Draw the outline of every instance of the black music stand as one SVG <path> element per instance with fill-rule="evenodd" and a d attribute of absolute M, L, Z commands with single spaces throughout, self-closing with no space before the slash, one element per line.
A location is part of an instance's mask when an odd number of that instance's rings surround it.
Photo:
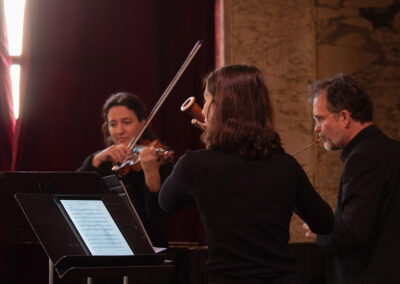
<path fill-rule="evenodd" d="M 105 277 L 128 276 L 135 281 L 141 281 L 145 283 L 167 283 L 173 267 L 165 261 L 165 255 L 156 254 L 146 236 L 140 220 L 119 196 L 114 194 L 102 194 L 98 196 L 103 202 L 135 255 L 109 256 L 89 255 L 66 218 L 56 203 L 57 195 L 53 194 L 30 194 L 18 193 L 15 197 L 46 253 L 53 265 L 60 278 L 79 278 L 88 277 L 88 282 L 94 277 Z"/>
<path fill-rule="evenodd" d="M 37 243 L 37 239 L 20 209 L 14 197 L 15 193 L 36 193 L 81 194 L 101 194 L 107 192 L 107 190 L 102 179 L 97 173 L 91 172 L 60 172 L 38 171 L 6 171 L 0 173 L 0 222 L 4 228 L 6 235 L 7 241 L 11 243 L 24 244 L 32 244 Z"/>

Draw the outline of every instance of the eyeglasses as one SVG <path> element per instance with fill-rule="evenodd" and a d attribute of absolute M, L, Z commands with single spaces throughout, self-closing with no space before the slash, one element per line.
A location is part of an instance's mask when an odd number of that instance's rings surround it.
<path fill-rule="evenodd" d="M 337 112 L 330 112 L 324 115 L 314 115 L 313 118 L 315 122 L 316 127 L 317 126 L 321 126 L 329 115 L 332 114 L 337 114 Z"/>

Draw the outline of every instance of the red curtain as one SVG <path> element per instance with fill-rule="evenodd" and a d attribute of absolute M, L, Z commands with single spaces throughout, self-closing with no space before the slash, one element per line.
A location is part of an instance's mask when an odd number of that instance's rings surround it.
<path fill-rule="evenodd" d="M 202 80 L 205 74 L 213 69 L 214 59 L 214 44 L 213 1 L 122 1 L 104 0 L 88 1 L 36 0 L 27 2 L 26 13 L 29 20 L 25 34 L 29 35 L 28 51 L 30 56 L 28 69 L 22 69 L 23 74 L 27 72 L 25 98 L 22 107 L 18 152 L 15 163 L 15 170 L 74 170 L 79 166 L 84 157 L 103 146 L 100 128 L 102 122 L 101 109 L 103 102 L 111 93 L 125 90 L 135 92 L 143 99 L 150 110 L 175 74 L 197 40 L 202 38 L 205 43 L 199 53 L 180 80 L 152 124 L 152 128 L 164 141 L 180 155 L 186 150 L 201 147 L 198 141 L 199 132 L 191 126 L 189 117 L 179 111 L 180 104 L 189 96 L 202 97 Z"/>
<path fill-rule="evenodd" d="M 5 171 L 10 170 L 12 159 L 12 147 L 15 122 L 13 114 L 13 107 L 11 93 L 11 85 L 9 73 L 11 63 L 11 59 L 8 53 L 7 35 L 6 31 L 3 0 L 0 0 L 0 171 Z M 0 278 L 1 280 L 7 268 L 2 257 L 0 255 Z M 0 247 L 3 252 L 5 236 L 2 225 L 0 228 Z"/>
<path fill-rule="evenodd" d="M 202 147 L 199 141 L 200 132 L 190 125 L 190 118 L 180 111 L 180 106 L 188 96 L 202 97 L 202 79 L 214 66 L 214 0 L 192 1 L 183 0 L 165 1 L 150 0 L 136 1 L 95 0 L 91 1 L 73 0 L 36 0 L 26 2 L 26 13 L 24 53 L 30 55 L 22 69 L 24 80 L 24 96 L 18 128 L 18 147 L 14 165 L 14 170 L 43 170 L 68 171 L 77 169 L 85 157 L 104 146 L 100 129 L 102 123 L 101 108 L 106 98 L 112 93 L 120 91 L 130 91 L 138 94 L 146 104 L 149 112 L 163 92 L 198 39 L 204 40 L 203 46 L 166 101 L 153 121 L 152 130 L 160 139 L 177 153 L 177 158 L 187 149 L 197 149 Z M 196 210 L 179 218 L 180 222 L 172 222 L 170 231 L 183 230 L 189 234 L 182 236 L 171 234 L 171 240 L 198 240 L 202 234 Z M 183 228 L 174 228 L 175 224 L 181 224 Z"/>
<path fill-rule="evenodd" d="M 5 24 L 3 0 L 1 0 L 0 3 L 0 171 L 10 170 L 12 158 L 12 148 L 15 123 L 13 112 L 13 107 L 11 93 L 11 84 L 9 74 L 11 59 L 8 53 L 7 37 Z"/>

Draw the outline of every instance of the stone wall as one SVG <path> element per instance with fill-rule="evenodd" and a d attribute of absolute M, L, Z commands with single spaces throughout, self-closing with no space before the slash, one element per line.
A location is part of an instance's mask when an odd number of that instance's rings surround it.
<path fill-rule="evenodd" d="M 400 140 L 400 0 L 264 0 L 219 0 L 223 2 L 224 44 L 224 64 L 246 63 L 257 66 L 265 75 L 275 107 L 275 123 L 288 153 L 292 153 L 315 140 L 312 117 L 312 106 L 308 99 L 308 85 L 316 79 L 331 76 L 341 72 L 355 76 L 365 87 L 370 94 L 374 103 L 375 123 L 390 136 Z M 341 163 L 338 158 L 339 152 L 327 152 L 320 146 L 315 146 L 295 156 L 306 171 L 317 190 L 334 208 L 341 168 Z M 291 241 L 305 241 L 299 218 L 294 217 L 291 227 Z"/>
<path fill-rule="evenodd" d="M 400 135 L 400 43 L 400 1 L 386 0 L 350 0 L 344 1 L 318 0 L 316 8 L 315 34 L 317 45 L 317 78 L 325 78 L 341 72 L 353 75 L 364 85 L 374 102 L 375 122 L 385 133 L 394 138 L 399 139 Z M 319 147 L 317 157 L 316 185 L 324 192 L 336 192 L 341 167 L 341 163 L 337 158 L 337 153 L 328 153 L 323 149 Z M 329 198 L 332 206 L 336 200 L 330 193 Z"/>

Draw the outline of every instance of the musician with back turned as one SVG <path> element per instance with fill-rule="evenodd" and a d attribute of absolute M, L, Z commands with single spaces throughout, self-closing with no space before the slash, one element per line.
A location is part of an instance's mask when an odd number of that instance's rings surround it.
<path fill-rule="evenodd" d="M 103 107 L 103 111 L 104 123 L 102 127 L 106 148 L 87 157 L 78 171 L 94 171 L 104 176 L 113 174 L 113 165 L 122 163 L 131 151 L 128 146 L 132 138 L 136 137 L 142 128 L 146 121 L 144 106 L 139 97 L 134 94 L 126 92 L 121 92 L 112 95 L 107 99 Z M 133 203 L 154 246 L 167 246 L 167 242 L 163 230 L 165 214 L 158 205 L 158 193 L 163 180 L 168 176 L 172 169 L 171 163 L 165 163 L 157 156 L 155 147 L 143 147 L 139 154 L 141 170 L 135 171 L 134 170 L 123 176 L 122 180 Z M 152 141 L 153 137 L 148 127 L 142 135 L 142 140 Z"/>
<path fill-rule="evenodd" d="M 317 234 L 305 224 L 306 236 L 313 239 L 328 255 L 328 283 L 352 284 L 385 283 L 399 283 L 400 225 L 400 143 L 389 138 L 373 123 L 373 107 L 370 99 L 366 93 L 352 77 L 340 74 L 336 77 L 316 82 L 311 88 L 311 97 L 313 101 L 313 114 L 315 121 L 315 130 L 322 139 L 327 151 L 342 149 L 340 156 L 343 166 L 336 206 L 335 223 L 332 231 L 328 234 Z"/>
<path fill-rule="evenodd" d="M 207 149 L 187 152 L 179 159 L 170 175 L 160 189 L 159 201 L 162 208 L 168 211 L 177 210 L 193 200 L 199 209 L 205 230 L 208 249 L 208 269 L 209 283 L 286 283 L 296 283 L 294 259 L 288 251 L 289 225 L 293 211 L 295 207 L 312 228 L 320 233 L 329 233 L 333 224 L 333 214 L 328 204 L 324 202 L 313 188 L 302 168 L 293 157 L 284 152 L 279 136 L 273 126 L 273 117 L 270 97 L 262 74 L 257 68 L 244 65 L 233 65 L 220 68 L 210 74 L 205 81 L 204 103 L 205 129 L 201 137 Z"/>

